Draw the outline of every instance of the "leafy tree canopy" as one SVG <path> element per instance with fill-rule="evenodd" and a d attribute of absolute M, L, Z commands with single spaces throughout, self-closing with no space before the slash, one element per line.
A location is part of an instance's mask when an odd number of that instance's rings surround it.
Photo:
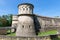
<path fill-rule="evenodd" d="M 8 14 L 10 15 L 4 15 L 0 16 L 0 27 L 11 26 L 12 22 L 12 14 Z"/>

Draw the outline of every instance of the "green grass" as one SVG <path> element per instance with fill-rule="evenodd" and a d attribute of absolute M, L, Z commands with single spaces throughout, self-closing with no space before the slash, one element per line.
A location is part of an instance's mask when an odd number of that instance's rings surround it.
<path fill-rule="evenodd" d="M 38 36 L 45 36 L 50 35 L 57 34 L 57 30 L 49 30 L 51 31 L 42 32 L 38 33 Z"/>
<path fill-rule="evenodd" d="M 16 36 L 16 33 L 11 33 L 10 30 L 7 30 L 7 34 L 5 35 L 10 36 Z"/>
<path fill-rule="evenodd" d="M 7 36 L 16 36 L 16 33 L 9 33 L 11 34 L 7 34 Z"/>

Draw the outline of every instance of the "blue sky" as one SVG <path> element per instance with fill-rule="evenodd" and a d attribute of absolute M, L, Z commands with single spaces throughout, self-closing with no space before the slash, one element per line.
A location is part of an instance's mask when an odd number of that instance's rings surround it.
<path fill-rule="evenodd" d="M 60 16 L 60 0 L 0 0 L 0 15 L 1 15 L 14 14 L 14 15 L 18 14 L 18 7 L 17 9 L 18 4 L 25 3 L 30 3 L 34 5 L 34 13 L 42 16 L 50 16 L 48 17 Z"/>

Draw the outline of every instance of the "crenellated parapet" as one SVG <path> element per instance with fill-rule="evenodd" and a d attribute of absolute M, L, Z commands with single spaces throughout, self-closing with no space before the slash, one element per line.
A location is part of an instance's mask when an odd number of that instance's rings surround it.
<path fill-rule="evenodd" d="M 21 3 L 23 4 L 19 4 L 18 7 L 18 14 L 32 14 L 33 12 L 33 10 L 34 6 L 32 4 L 28 3 Z"/>

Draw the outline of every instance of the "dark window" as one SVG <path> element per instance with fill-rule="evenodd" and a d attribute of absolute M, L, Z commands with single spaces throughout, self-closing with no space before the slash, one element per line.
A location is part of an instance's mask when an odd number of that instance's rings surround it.
<path fill-rule="evenodd" d="M 22 9 L 25 10 L 25 8 Z"/>
<path fill-rule="evenodd" d="M 22 27 L 24 28 L 24 24 Z"/>
<path fill-rule="evenodd" d="M 29 27 L 30 29 L 30 24 Z"/>
<path fill-rule="evenodd" d="M 28 10 L 28 8 L 25 9 Z"/>

